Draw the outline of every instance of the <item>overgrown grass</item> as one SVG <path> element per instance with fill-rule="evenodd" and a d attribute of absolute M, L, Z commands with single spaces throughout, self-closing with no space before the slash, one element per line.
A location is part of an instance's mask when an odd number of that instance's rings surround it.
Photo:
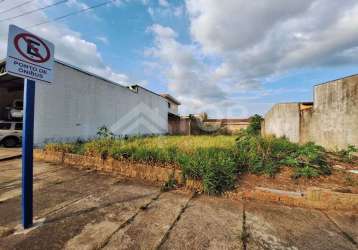
<path fill-rule="evenodd" d="M 309 178 L 321 175 L 326 175 L 331 173 L 329 165 L 326 158 L 326 154 L 324 148 L 313 143 L 309 143 L 302 145 L 290 142 L 285 138 L 268 137 L 264 138 L 260 136 L 251 135 L 243 131 L 237 138 L 238 156 L 238 164 L 244 169 L 252 173 L 259 174 L 266 174 L 273 177 L 279 171 L 282 166 L 288 166 L 293 167 L 295 171 L 294 178 L 303 177 L 307 177 Z"/>
<path fill-rule="evenodd" d="M 234 187 L 238 174 L 247 171 L 251 173 L 273 176 L 278 172 L 282 166 L 289 166 L 294 168 L 294 177 L 312 177 L 330 173 L 330 168 L 326 160 L 324 149 L 312 143 L 305 144 L 301 146 L 290 142 L 284 138 L 270 137 L 266 138 L 244 131 L 237 136 L 173 136 L 139 137 L 116 139 L 112 137 L 99 138 L 88 142 L 68 144 L 50 144 L 46 146 L 46 150 L 59 151 L 94 156 L 99 156 L 103 158 L 112 157 L 116 159 L 126 159 L 145 162 L 150 164 L 155 163 L 175 164 L 181 168 L 184 177 L 202 181 L 205 193 L 214 194 L 219 194 Z M 173 183 L 169 182 L 165 188 L 170 188 Z"/>
<path fill-rule="evenodd" d="M 236 169 L 235 137 L 230 136 L 159 136 L 157 137 L 137 137 L 125 139 L 115 139 L 110 137 L 102 138 L 83 143 L 65 144 L 59 143 L 46 145 L 45 149 L 52 151 L 62 151 L 68 153 L 82 154 L 89 156 L 99 156 L 103 158 L 110 156 L 116 159 L 127 159 L 152 163 L 166 163 L 179 165 L 182 170 L 184 178 L 189 178 L 202 180 L 205 192 L 212 194 L 217 194 L 233 188 L 235 183 L 237 168 Z"/>

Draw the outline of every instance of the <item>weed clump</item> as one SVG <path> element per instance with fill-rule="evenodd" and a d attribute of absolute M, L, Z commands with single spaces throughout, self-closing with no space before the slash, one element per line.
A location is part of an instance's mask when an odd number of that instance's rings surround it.
<path fill-rule="evenodd" d="M 163 192 L 167 192 L 176 188 L 178 184 L 174 176 L 174 171 L 169 177 L 168 179 L 161 188 L 162 193 Z"/>
<path fill-rule="evenodd" d="M 259 174 L 265 174 L 273 177 L 279 171 L 282 166 L 289 166 L 294 168 L 295 172 L 293 176 L 294 178 L 305 177 L 311 178 L 320 175 L 326 175 L 331 173 L 330 167 L 327 161 L 325 152 L 323 147 L 310 143 L 299 145 L 298 144 L 289 142 L 286 138 L 266 137 L 262 137 L 257 135 L 253 135 L 243 131 L 236 140 L 238 153 L 237 154 L 239 166 L 252 173 Z"/>
<path fill-rule="evenodd" d="M 341 159 L 343 161 L 349 163 L 353 163 L 354 158 L 354 154 L 358 152 L 358 148 L 353 145 L 347 145 L 349 146 L 345 149 L 341 149 L 343 150 L 338 151 L 338 155 Z"/>
<path fill-rule="evenodd" d="M 237 166 L 234 152 L 231 150 L 216 148 L 210 148 L 206 149 L 198 149 L 189 155 L 181 154 L 178 160 L 180 166 L 181 166 L 184 178 L 198 179 L 203 181 L 204 191 L 209 194 L 219 194 L 231 189 L 234 188 L 237 172 Z"/>

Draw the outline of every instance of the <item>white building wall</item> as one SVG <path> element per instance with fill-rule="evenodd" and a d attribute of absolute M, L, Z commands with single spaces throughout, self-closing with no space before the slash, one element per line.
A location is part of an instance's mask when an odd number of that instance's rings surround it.
<path fill-rule="evenodd" d="M 131 135 L 136 134 L 163 134 L 168 132 L 168 109 L 166 100 L 158 95 L 139 87 L 137 93 L 123 86 L 115 84 L 100 78 L 75 69 L 57 62 L 55 64 L 54 84 L 50 85 L 37 84 L 36 88 L 35 139 L 35 145 L 41 144 L 48 140 L 74 140 L 78 138 L 86 139 L 95 136 L 98 128 L 104 125 L 113 130 L 117 134 L 127 134 Z"/>

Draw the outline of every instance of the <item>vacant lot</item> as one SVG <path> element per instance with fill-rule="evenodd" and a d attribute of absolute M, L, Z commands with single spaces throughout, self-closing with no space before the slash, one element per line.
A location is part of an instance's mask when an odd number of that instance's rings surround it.
<path fill-rule="evenodd" d="M 251 202 L 234 202 L 204 195 L 196 196 L 184 191 L 161 192 L 159 187 L 129 180 L 120 177 L 101 174 L 95 171 L 83 171 L 58 165 L 35 162 L 35 181 L 34 190 L 36 224 L 34 228 L 26 231 L 20 229 L 20 190 L 21 164 L 20 160 L 0 162 L 0 233 L 0 249 L 205 249 L 320 249 L 325 250 L 356 249 L 358 220 L 357 214 L 296 208 Z"/>
<path fill-rule="evenodd" d="M 110 157 L 116 159 L 125 159 L 142 162 L 151 165 L 164 164 L 173 168 L 180 168 L 185 179 L 193 179 L 201 181 L 205 192 L 209 194 L 218 194 L 235 188 L 243 177 L 248 178 L 252 175 L 273 178 L 281 175 L 283 168 L 286 182 L 295 183 L 306 183 L 308 187 L 323 184 L 324 187 L 334 186 L 340 188 L 346 188 L 355 193 L 358 189 L 358 181 L 356 177 L 332 169 L 333 161 L 327 152 L 321 147 L 312 143 L 301 145 L 290 142 L 284 138 L 277 138 L 271 137 L 265 138 L 244 131 L 236 136 L 166 136 L 130 138 L 113 138 L 109 136 L 101 137 L 88 142 L 67 143 L 60 143 L 48 144 L 45 149 L 49 151 L 59 151 L 97 157 L 104 159 Z M 335 164 L 339 163 L 340 159 L 337 155 Z M 352 158 L 351 166 L 355 165 Z M 350 155 L 347 150 L 345 155 Z"/>

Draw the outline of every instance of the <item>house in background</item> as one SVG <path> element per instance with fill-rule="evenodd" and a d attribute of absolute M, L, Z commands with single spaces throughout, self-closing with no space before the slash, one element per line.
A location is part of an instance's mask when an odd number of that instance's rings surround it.
<path fill-rule="evenodd" d="M 235 118 L 237 119 L 231 118 L 233 119 L 207 119 L 202 122 L 207 125 L 217 126 L 221 126 L 221 128 L 225 130 L 226 133 L 231 134 L 237 134 L 239 131 L 247 128 L 249 124 L 250 123 L 248 118 L 240 119 Z"/>
<path fill-rule="evenodd" d="M 358 147 L 358 75 L 353 75 L 314 86 L 314 103 L 282 103 L 274 105 L 269 112 L 265 115 L 265 119 L 262 125 L 262 134 L 267 135 L 271 134 L 278 137 L 283 136 L 287 137 L 290 141 L 299 143 L 314 142 L 330 150 L 343 149 L 350 145 L 354 145 Z"/>
<path fill-rule="evenodd" d="M 174 115 L 179 115 L 179 106 L 182 104 L 179 101 L 169 94 L 160 94 L 161 96 L 167 100 L 168 106 L 168 112 Z"/>
<path fill-rule="evenodd" d="M 171 134 L 179 134 L 181 123 L 180 124 L 181 118 L 179 114 L 179 107 L 181 104 L 179 101 L 169 94 L 159 94 L 164 98 L 165 98 L 167 102 L 168 112 L 168 133 Z"/>

